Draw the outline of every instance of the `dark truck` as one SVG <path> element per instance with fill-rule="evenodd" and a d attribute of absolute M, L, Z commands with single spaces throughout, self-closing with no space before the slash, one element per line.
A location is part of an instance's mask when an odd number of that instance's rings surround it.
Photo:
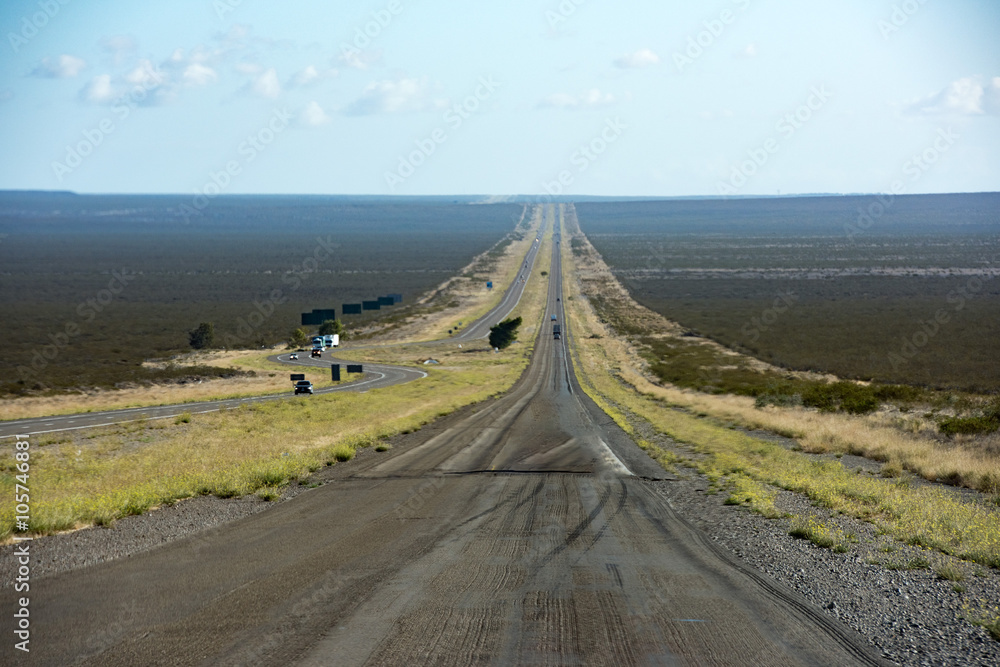
<path fill-rule="evenodd" d="M 553 335 L 555 340 L 559 340 L 561 331 L 560 330 L 560 325 L 558 324 L 554 324 L 553 327 Z"/>

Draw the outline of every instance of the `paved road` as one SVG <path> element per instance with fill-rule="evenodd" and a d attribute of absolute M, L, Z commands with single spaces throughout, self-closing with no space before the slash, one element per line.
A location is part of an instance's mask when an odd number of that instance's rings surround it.
<path fill-rule="evenodd" d="M 0 439 L 23 435 L 31 435 L 96 427 L 136 421 L 142 419 L 161 419 L 175 417 L 183 413 L 201 414 L 258 402 L 288 398 L 292 393 L 286 392 L 280 394 L 225 400 L 115 410 L 5 421 L 0 422 Z M 522 273 L 508 288 L 499 304 L 455 336 L 435 342 L 445 343 L 469 341 L 486 337 L 489 333 L 489 328 L 506 317 L 519 302 L 526 282 L 521 280 L 533 266 L 539 245 L 536 241 L 526 255 Z M 417 369 L 380 364 L 365 363 L 364 376 L 356 381 L 318 390 L 316 394 L 346 391 L 366 391 L 421 379 L 428 374 Z M 272 360 L 293 365 L 321 367 L 329 369 L 332 363 L 356 363 L 329 357 L 317 360 L 310 358 L 307 351 L 298 361 L 288 360 L 288 354 L 275 355 Z M 342 367 L 342 378 L 347 380 L 346 369 Z"/>
<path fill-rule="evenodd" d="M 861 638 L 796 595 L 731 560 L 672 511 L 661 492 L 670 479 L 579 392 L 564 342 L 543 331 L 528 370 L 509 394 L 481 407 L 445 418 L 388 451 L 330 469 L 330 482 L 261 513 L 133 557 L 32 582 L 32 663 L 40 665 L 520 665 L 834 665 L 879 664 Z M 549 309 L 560 307 L 557 263 L 549 292 Z"/>

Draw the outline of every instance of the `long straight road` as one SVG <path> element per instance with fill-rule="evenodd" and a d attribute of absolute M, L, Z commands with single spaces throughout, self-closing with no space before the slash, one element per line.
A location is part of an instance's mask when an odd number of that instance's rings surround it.
<path fill-rule="evenodd" d="M 33 665 L 528 665 L 833 665 L 880 664 L 858 635 L 814 609 L 793 593 L 730 560 L 673 512 L 660 491 L 671 480 L 582 395 L 573 375 L 565 339 L 556 341 L 544 326 L 528 370 L 510 393 L 474 411 L 445 419 L 387 453 L 335 467 L 332 481 L 270 510 L 134 557 L 32 582 Z M 558 255 L 554 255 L 547 306 L 562 322 Z"/>

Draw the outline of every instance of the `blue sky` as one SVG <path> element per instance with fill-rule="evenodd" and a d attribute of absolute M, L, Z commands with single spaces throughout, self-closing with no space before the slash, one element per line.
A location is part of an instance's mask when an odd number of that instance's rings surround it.
<path fill-rule="evenodd" d="M 0 189 L 65 189 L 80 192 L 378 194 L 545 194 L 672 196 L 734 194 L 1000 191 L 1000 4 L 993 0 L 716 0 L 712 2 L 572 0 L 322 2 L 307 0 L 281 4 L 262 0 L 180 0 L 139 3 L 120 0 L 6 0 L 0 10 L 0 146 Z"/>

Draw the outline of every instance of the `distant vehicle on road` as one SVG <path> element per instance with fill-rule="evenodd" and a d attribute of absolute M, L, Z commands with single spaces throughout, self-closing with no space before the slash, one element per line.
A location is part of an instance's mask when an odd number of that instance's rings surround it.
<path fill-rule="evenodd" d="M 314 393 L 313 386 L 311 381 L 305 380 L 296 381 L 294 393 L 296 394 L 310 394 L 310 395 Z"/>
<path fill-rule="evenodd" d="M 561 332 L 560 330 L 560 326 L 559 324 L 555 324 L 554 326 L 553 324 L 553 331 L 554 339 L 559 341 Z"/>
<path fill-rule="evenodd" d="M 293 353 L 289 355 L 289 360 L 298 360 L 298 355 L 297 353 Z"/>
<path fill-rule="evenodd" d="M 324 349 L 327 347 L 326 342 L 324 337 L 320 336 L 312 337 L 312 344 L 314 348 L 317 347 Z"/>
<path fill-rule="evenodd" d="M 551 321 L 555 321 L 557 320 L 557 316 L 554 314 L 552 314 L 551 317 Z"/>
<path fill-rule="evenodd" d="M 322 348 L 313 348 L 311 352 L 311 358 L 315 358 L 323 356 L 322 355 Z"/>
<path fill-rule="evenodd" d="M 339 346 L 339 337 L 338 333 L 333 335 L 327 335 L 323 337 L 324 341 L 325 347 L 330 348 Z"/>

